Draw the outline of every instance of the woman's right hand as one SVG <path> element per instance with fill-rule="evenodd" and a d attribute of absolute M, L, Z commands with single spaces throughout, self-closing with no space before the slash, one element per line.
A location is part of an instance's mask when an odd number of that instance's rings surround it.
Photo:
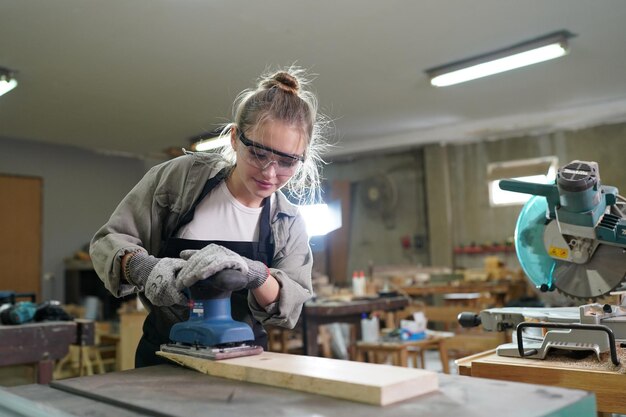
<path fill-rule="evenodd" d="M 181 258 L 187 260 L 187 262 L 180 272 L 176 281 L 177 288 L 181 290 L 186 287 L 190 287 L 197 282 L 212 276 L 225 269 L 234 269 L 242 272 L 244 276 L 248 274 L 248 264 L 240 255 L 220 245 L 214 244 L 210 244 L 199 250 L 186 250 L 180 253 Z"/>

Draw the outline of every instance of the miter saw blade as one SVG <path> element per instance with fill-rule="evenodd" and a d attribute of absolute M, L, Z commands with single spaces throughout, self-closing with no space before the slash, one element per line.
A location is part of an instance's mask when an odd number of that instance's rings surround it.
<path fill-rule="evenodd" d="M 596 249 L 590 261 L 583 264 L 561 261 L 557 261 L 552 276 L 555 287 L 561 292 L 572 297 L 586 300 L 593 299 L 606 295 L 619 286 L 626 276 L 626 252 L 624 248 L 605 244 L 601 244 Z"/>
<path fill-rule="evenodd" d="M 514 239 L 516 252 L 521 265 L 528 278 L 534 283 L 537 288 L 543 287 L 552 288 L 552 272 L 555 260 L 551 258 L 545 248 L 544 241 L 544 233 L 549 220 L 546 216 L 548 205 L 545 197 L 541 196 L 532 196 L 524 206 L 518 218 L 516 226 Z"/>

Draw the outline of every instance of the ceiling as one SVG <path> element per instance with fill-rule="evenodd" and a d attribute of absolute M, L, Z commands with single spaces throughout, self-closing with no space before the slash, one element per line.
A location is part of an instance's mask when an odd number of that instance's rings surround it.
<path fill-rule="evenodd" d="M 230 121 L 231 104 L 237 93 L 253 85 L 259 73 L 295 63 L 316 74 L 312 89 L 317 92 L 322 111 L 333 121 L 329 136 L 334 145 L 328 158 L 429 143 L 471 141 L 586 127 L 626 120 L 626 1 L 620 0 L 385 0 L 315 0 L 178 0 L 2 0 L 0 7 L 0 65 L 17 71 L 19 87 L 0 98 L 0 137 L 76 146 L 107 152 L 159 158 L 167 147 L 190 147 L 190 138 L 212 130 L 219 124 Z M 430 86 L 423 70 L 528 40 L 563 28 L 578 35 L 570 40 L 570 54 L 563 58 L 443 89 Z"/>

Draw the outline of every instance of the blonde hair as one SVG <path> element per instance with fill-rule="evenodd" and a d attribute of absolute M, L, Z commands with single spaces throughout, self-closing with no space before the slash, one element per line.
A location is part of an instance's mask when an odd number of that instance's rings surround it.
<path fill-rule="evenodd" d="M 322 152 L 326 149 L 326 144 L 322 136 L 322 132 L 326 123 L 324 117 L 318 113 L 318 103 L 315 94 L 307 90 L 309 82 L 304 69 L 293 66 L 271 73 L 266 73 L 259 78 L 256 88 L 242 91 L 237 97 L 233 105 L 233 122 L 226 125 L 223 129 L 221 135 L 229 135 L 232 128 L 249 131 L 269 121 L 278 121 L 291 125 L 299 127 L 303 136 L 306 140 L 305 160 L 286 185 L 289 194 L 300 203 L 313 203 L 321 201 L 319 165 L 324 162 L 321 157 Z M 226 146 L 220 152 L 233 163 L 236 159 L 232 147 Z"/>

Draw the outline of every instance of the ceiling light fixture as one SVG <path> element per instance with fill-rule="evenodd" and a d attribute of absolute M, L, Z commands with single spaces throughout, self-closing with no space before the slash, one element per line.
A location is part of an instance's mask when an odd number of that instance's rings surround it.
<path fill-rule="evenodd" d="M 13 71 L 5 68 L 0 67 L 0 97 L 15 88 L 18 84 L 16 79 L 14 78 Z"/>
<path fill-rule="evenodd" d="M 191 138 L 191 149 L 194 151 L 207 151 L 219 148 L 227 145 L 230 141 L 230 135 L 222 135 L 222 129 L 214 129 L 216 130 L 199 135 L 195 137 Z"/>
<path fill-rule="evenodd" d="M 430 77 L 430 81 L 433 86 L 440 87 L 449 86 L 526 66 L 564 56 L 568 53 L 568 39 L 575 36 L 567 30 L 562 30 L 528 41 L 482 55 L 425 70 L 426 74 Z"/>
<path fill-rule="evenodd" d="M 206 151 L 211 150 L 225 146 L 229 143 L 230 139 L 227 135 L 226 137 L 217 137 L 205 139 L 194 143 L 192 149 L 196 151 Z"/>

